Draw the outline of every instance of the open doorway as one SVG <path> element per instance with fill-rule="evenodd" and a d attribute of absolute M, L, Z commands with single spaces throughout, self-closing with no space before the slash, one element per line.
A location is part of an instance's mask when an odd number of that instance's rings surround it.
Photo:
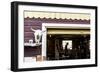
<path fill-rule="evenodd" d="M 89 45 L 90 47 L 90 41 L 89 43 L 90 39 L 90 35 L 88 34 L 89 35 L 85 34 L 77 35 L 71 34 L 73 35 L 68 35 L 62 34 L 64 35 L 60 34 L 62 35 L 58 34 L 60 35 L 47 35 L 47 60 L 61 60 L 76 59 L 89 59 L 90 57 L 90 50 Z"/>
<path fill-rule="evenodd" d="M 66 48 L 70 50 L 72 50 L 72 40 L 62 40 L 62 42 L 63 50 L 67 49 Z M 67 45 L 68 45 L 68 46 L 67 47 Z"/>

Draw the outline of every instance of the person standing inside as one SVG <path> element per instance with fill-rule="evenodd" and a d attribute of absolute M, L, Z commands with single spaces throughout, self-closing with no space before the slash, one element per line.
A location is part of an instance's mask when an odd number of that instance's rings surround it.
<path fill-rule="evenodd" d="M 68 56 L 68 43 L 69 45 L 68 41 L 65 46 L 65 56 Z"/>

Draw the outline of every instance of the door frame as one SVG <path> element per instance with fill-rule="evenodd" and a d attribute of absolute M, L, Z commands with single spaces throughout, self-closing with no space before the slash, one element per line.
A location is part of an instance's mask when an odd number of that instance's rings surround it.
<path fill-rule="evenodd" d="M 47 48 L 47 29 L 50 28 L 63 28 L 61 29 L 65 28 L 68 29 L 66 28 L 70 29 L 69 28 L 73 29 L 71 28 L 75 29 L 79 28 L 77 29 L 90 29 L 91 25 L 90 27 L 90 24 L 69 24 L 65 23 L 67 24 L 63 23 L 65 24 L 61 23 L 42 23 L 42 31 L 45 31 L 42 36 L 42 49 L 41 53 L 42 51 L 42 56 L 45 56 L 46 58 L 46 54 L 47 50 L 46 52 Z"/>

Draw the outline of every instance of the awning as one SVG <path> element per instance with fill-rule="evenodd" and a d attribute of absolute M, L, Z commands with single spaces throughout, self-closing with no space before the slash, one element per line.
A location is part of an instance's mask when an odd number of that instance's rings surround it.
<path fill-rule="evenodd" d="M 63 12 L 44 12 L 40 11 L 42 12 L 38 11 L 33 12 L 31 11 L 25 11 L 24 14 L 25 15 L 24 18 L 28 18 L 26 17 L 33 18 L 45 18 L 49 19 L 47 18 L 55 19 L 53 18 L 60 19 L 77 19 L 80 20 L 78 19 L 85 20 L 90 20 L 90 14 L 88 13 L 77 13 Z"/>

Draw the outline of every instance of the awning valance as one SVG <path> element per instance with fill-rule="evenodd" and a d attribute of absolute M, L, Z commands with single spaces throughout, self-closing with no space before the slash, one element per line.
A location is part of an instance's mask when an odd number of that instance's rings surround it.
<path fill-rule="evenodd" d="M 85 20 L 90 20 L 90 14 L 88 13 L 77 13 L 63 12 L 41 12 L 37 11 L 39 12 L 35 11 L 36 12 L 29 11 L 25 11 L 24 14 L 24 18 L 28 18 L 26 17 L 33 18 L 45 18 L 49 19 L 47 18 L 55 19 L 53 18 L 60 19 L 77 19 L 80 20 L 78 19 Z"/>

